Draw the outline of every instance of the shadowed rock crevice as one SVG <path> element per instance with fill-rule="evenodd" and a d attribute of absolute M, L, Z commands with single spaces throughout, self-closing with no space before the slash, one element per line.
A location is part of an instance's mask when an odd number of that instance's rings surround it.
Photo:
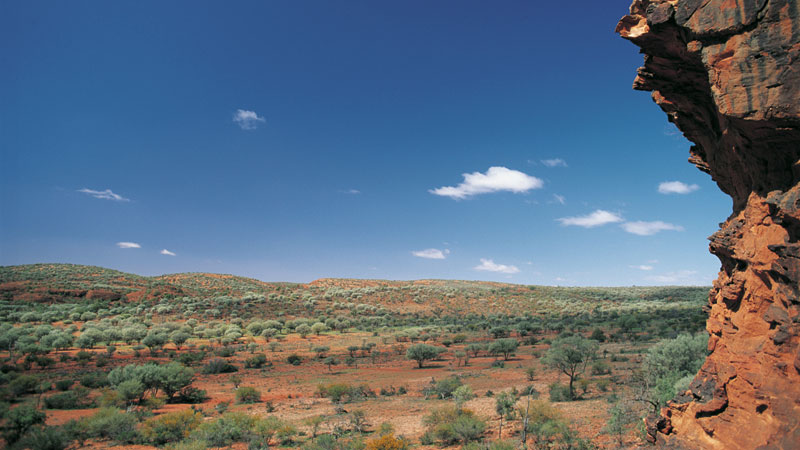
<path fill-rule="evenodd" d="M 638 70 L 633 89 L 652 91 L 653 99 L 692 144 L 689 161 L 705 172 L 733 199 L 732 214 L 710 238 L 710 251 L 721 260 L 721 270 L 709 295 L 709 356 L 689 389 L 663 409 L 660 417 L 648 418 L 647 429 L 652 439 L 667 448 L 795 448 L 800 439 L 800 223 L 800 14 L 797 0 L 636 0 L 617 26 L 618 33 L 641 48 L 645 64 Z"/>

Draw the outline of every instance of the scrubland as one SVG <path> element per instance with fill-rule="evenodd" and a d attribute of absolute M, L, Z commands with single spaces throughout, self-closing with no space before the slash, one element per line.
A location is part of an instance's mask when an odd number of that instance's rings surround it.
<path fill-rule="evenodd" d="M 307 284 L 269 283 L 230 275 L 190 274 L 143 277 L 96 267 L 43 264 L 0 268 L 0 404 L 2 436 L 8 448 L 58 449 L 67 448 L 298 448 L 309 450 L 342 450 L 464 447 L 469 448 L 624 448 L 646 445 L 640 419 L 686 388 L 705 357 L 704 312 L 708 287 L 567 288 L 440 280 L 401 281 L 324 279 Z"/>

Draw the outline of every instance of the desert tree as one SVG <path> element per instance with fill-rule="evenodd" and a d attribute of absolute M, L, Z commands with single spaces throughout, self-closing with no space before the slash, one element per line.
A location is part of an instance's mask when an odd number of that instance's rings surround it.
<path fill-rule="evenodd" d="M 418 364 L 418 368 L 423 368 L 425 361 L 434 359 L 440 355 L 444 350 L 438 347 L 426 344 L 415 344 L 407 349 L 406 355 L 407 359 L 416 361 Z"/>
<path fill-rule="evenodd" d="M 578 334 L 554 340 L 546 354 L 542 360 L 545 364 L 563 373 L 569 377 L 569 393 L 571 399 L 575 398 L 574 391 L 574 382 L 585 370 L 588 363 L 595 358 L 598 346 L 596 342 L 585 338 Z"/>
<path fill-rule="evenodd" d="M 490 345 L 489 350 L 492 353 L 498 355 L 502 355 L 504 360 L 508 360 L 513 353 L 518 349 L 519 343 L 516 339 L 510 338 L 505 338 L 503 339 L 499 339 L 495 341 Z"/>
<path fill-rule="evenodd" d="M 498 439 L 502 439 L 503 419 L 512 419 L 514 412 L 514 407 L 517 401 L 517 397 L 514 393 L 506 391 L 498 393 L 495 397 L 495 409 L 500 419 L 499 426 Z"/>

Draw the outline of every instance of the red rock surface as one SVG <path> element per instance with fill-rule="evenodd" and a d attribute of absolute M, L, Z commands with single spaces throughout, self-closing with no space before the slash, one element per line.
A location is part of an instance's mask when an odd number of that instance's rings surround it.
<path fill-rule="evenodd" d="M 652 91 L 652 98 L 693 144 L 689 161 L 708 174 L 733 200 L 733 213 L 711 238 L 710 251 L 721 259 L 722 268 L 710 294 L 708 328 L 710 354 L 690 388 L 663 408 L 661 416 L 648 418 L 648 434 L 663 447 L 723 449 L 800 448 L 800 226 L 800 3 L 796 0 L 636 0 L 617 26 L 618 33 L 641 48 L 645 60 L 634 82 L 634 89 Z"/>

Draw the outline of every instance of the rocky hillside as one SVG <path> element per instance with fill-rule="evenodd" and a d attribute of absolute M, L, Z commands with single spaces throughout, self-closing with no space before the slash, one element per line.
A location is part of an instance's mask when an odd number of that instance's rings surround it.
<path fill-rule="evenodd" d="M 724 449 L 797 448 L 800 438 L 800 208 L 800 4 L 795 0 L 636 0 L 617 26 L 618 33 L 641 48 L 645 60 L 634 82 L 634 89 L 652 91 L 652 98 L 692 143 L 690 162 L 711 175 L 722 190 L 733 198 L 733 213 L 711 238 L 710 251 L 721 259 L 722 267 L 709 298 L 710 309 L 708 323 L 710 355 L 687 392 L 679 396 L 657 417 L 650 418 L 647 429 L 652 438 L 667 447 Z"/>

